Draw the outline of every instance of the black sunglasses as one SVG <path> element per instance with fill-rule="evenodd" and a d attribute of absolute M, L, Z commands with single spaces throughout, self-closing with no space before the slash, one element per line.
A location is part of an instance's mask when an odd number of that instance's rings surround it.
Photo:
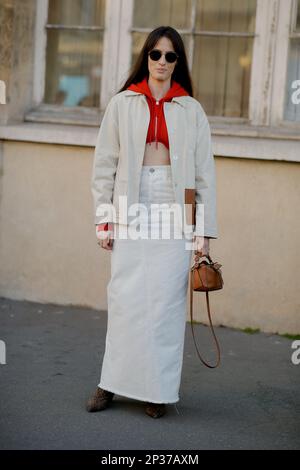
<path fill-rule="evenodd" d="M 148 54 L 153 61 L 157 61 L 161 58 L 162 54 L 162 52 L 161 51 L 157 49 L 152 49 Z M 167 62 L 172 63 L 174 63 L 177 59 L 179 57 L 177 53 L 170 51 L 164 54 Z"/>

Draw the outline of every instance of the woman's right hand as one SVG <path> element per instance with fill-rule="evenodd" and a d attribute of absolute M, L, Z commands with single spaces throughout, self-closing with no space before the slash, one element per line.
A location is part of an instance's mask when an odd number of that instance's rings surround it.
<path fill-rule="evenodd" d="M 96 225 L 96 236 L 98 240 L 97 243 L 104 249 L 108 250 L 112 250 L 113 246 L 114 239 L 113 238 L 114 232 L 114 228 L 113 223 L 108 223 L 108 229 L 109 230 L 104 230 L 104 228 L 107 224 L 100 224 Z"/>

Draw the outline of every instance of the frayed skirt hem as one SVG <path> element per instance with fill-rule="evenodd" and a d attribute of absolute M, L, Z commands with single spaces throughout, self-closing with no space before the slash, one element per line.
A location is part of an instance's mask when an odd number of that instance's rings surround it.
<path fill-rule="evenodd" d="M 148 397 L 144 397 L 142 398 L 130 393 L 124 392 L 118 390 L 113 387 L 111 387 L 104 385 L 103 386 L 101 382 L 98 385 L 98 387 L 116 394 L 133 399 L 142 401 L 146 402 L 157 403 L 174 404 L 179 402 L 180 400 L 178 397 L 176 400 L 168 401 L 169 400 L 159 401 L 159 402 Z"/>

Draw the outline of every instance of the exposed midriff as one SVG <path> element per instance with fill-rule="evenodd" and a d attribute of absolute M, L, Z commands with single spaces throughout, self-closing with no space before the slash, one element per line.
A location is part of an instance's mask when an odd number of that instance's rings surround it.
<path fill-rule="evenodd" d="M 143 165 L 147 166 L 154 165 L 170 165 L 171 163 L 170 161 L 169 150 L 162 142 L 158 142 L 156 147 L 156 142 L 154 141 L 150 144 L 151 143 L 146 143 L 145 145 L 145 149 L 143 161 Z"/>

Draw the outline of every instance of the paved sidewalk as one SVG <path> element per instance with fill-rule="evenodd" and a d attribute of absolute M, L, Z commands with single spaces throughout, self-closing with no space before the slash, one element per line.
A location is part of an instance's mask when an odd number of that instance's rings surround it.
<path fill-rule="evenodd" d="M 104 351 L 107 313 L 89 309 L 0 299 L 0 339 L 6 342 L 6 365 L 0 365 L 0 449 L 153 449 L 300 449 L 300 367 L 291 363 L 291 340 L 276 335 L 258 334 L 252 335 L 226 328 L 216 328 L 222 351 L 222 364 L 217 370 L 206 369 L 199 361 L 193 342 L 190 326 L 187 322 L 183 370 L 179 401 L 176 408 L 173 404 L 167 406 L 167 414 L 159 419 L 153 419 L 144 413 L 143 402 L 116 395 L 112 407 L 97 413 L 86 413 L 85 402 L 95 389 L 100 377 L 101 364 Z M 211 353 L 209 360 L 214 358 L 209 329 L 199 324 L 195 329 L 202 352 Z"/>

